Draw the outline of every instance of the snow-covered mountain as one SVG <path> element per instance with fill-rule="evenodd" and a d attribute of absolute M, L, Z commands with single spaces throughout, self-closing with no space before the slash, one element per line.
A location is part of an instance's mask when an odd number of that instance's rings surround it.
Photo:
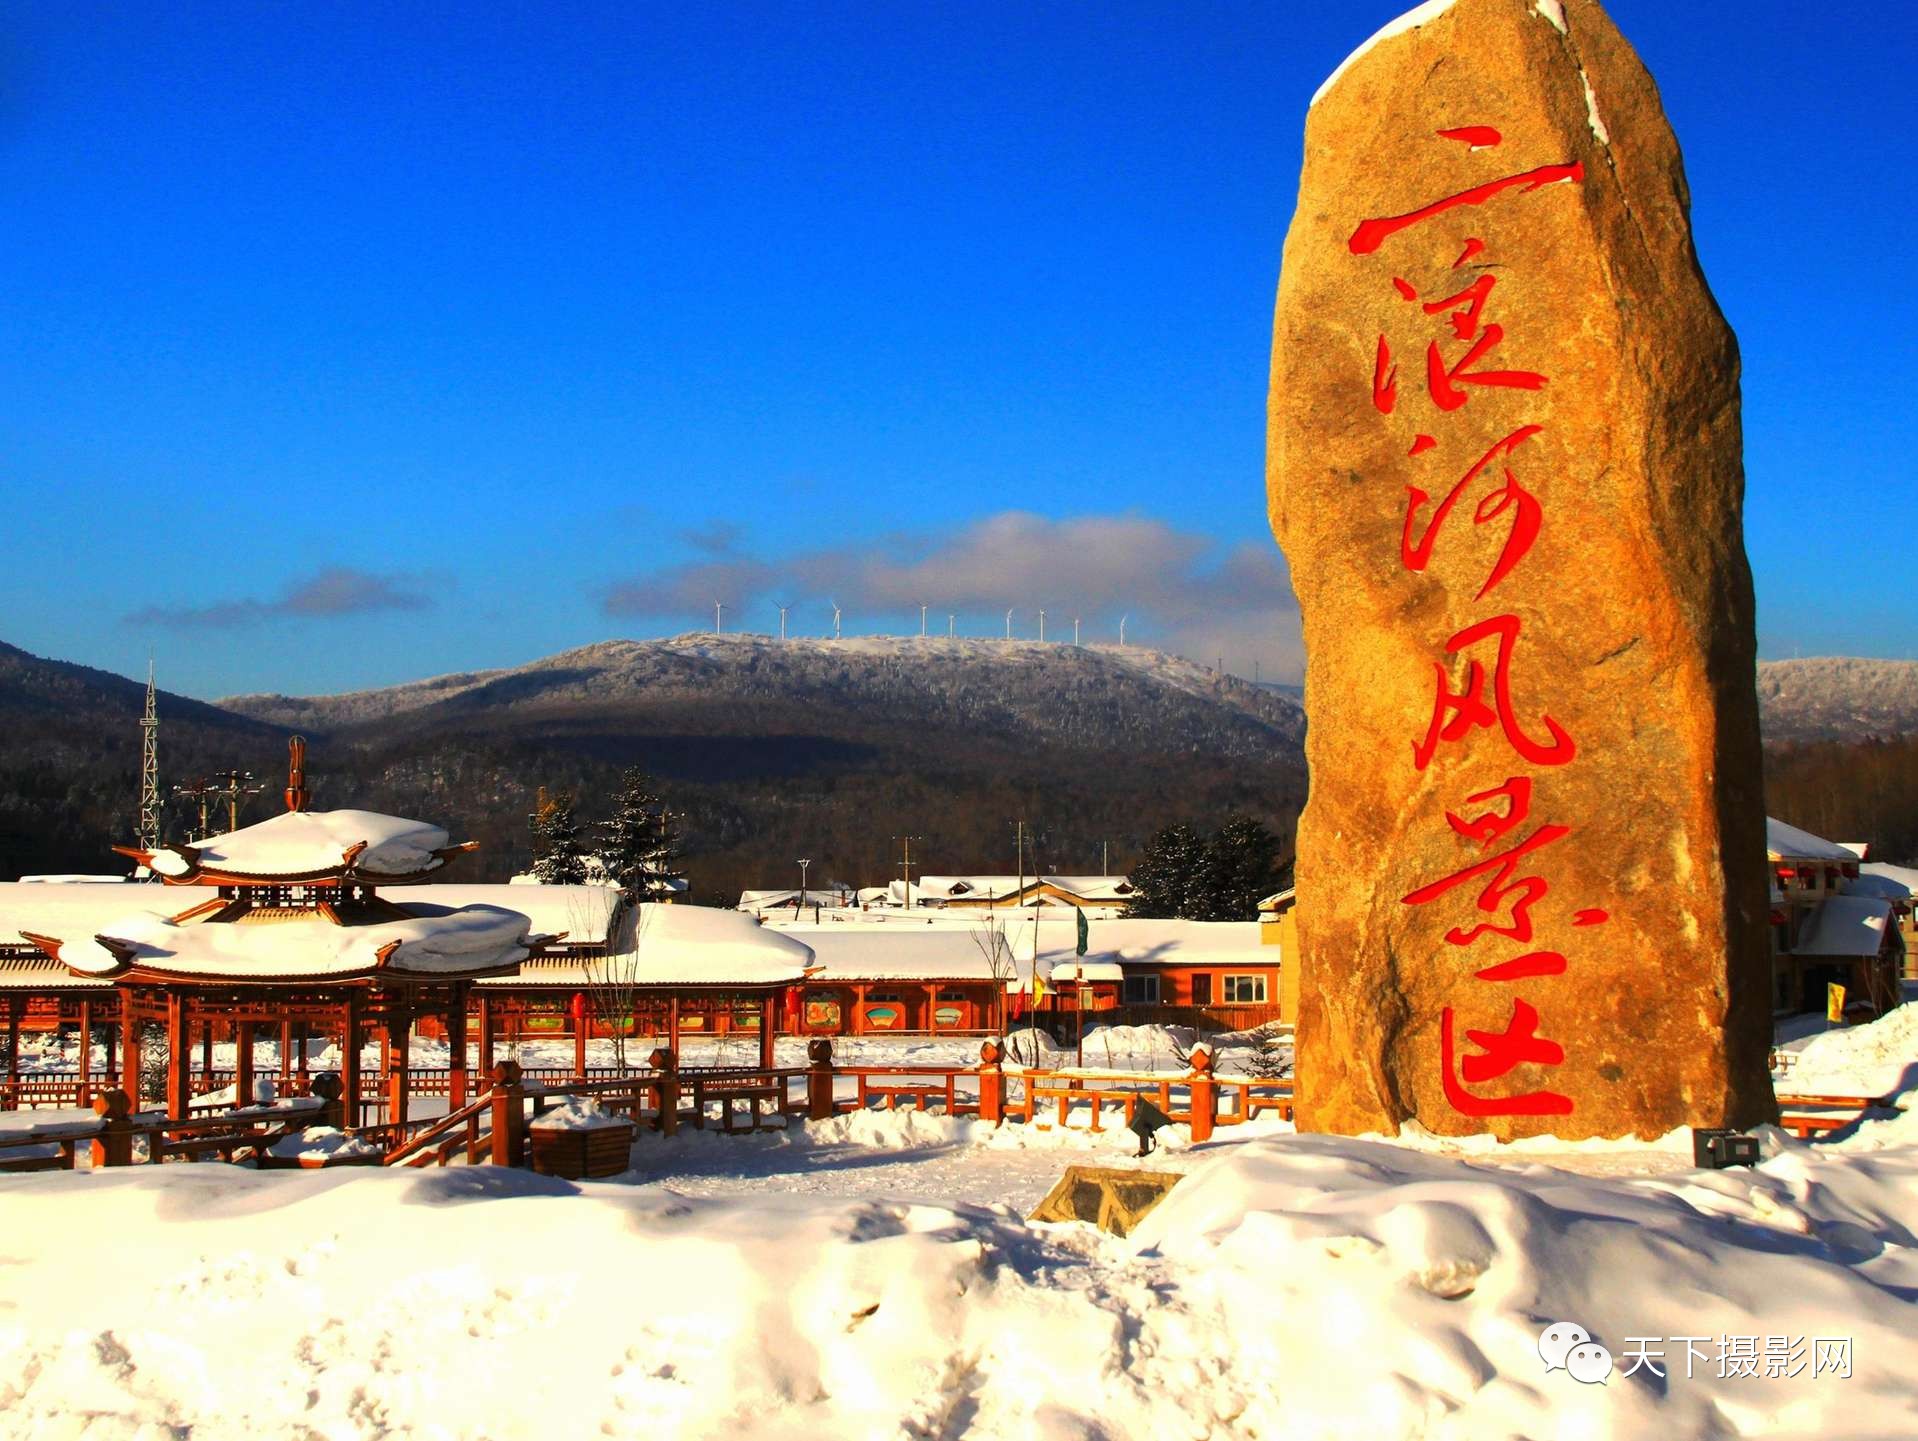
<path fill-rule="evenodd" d="M 319 732 L 351 732 L 370 726 L 516 728 L 534 714 L 642 713 L 711 706 L 742 707 L 764 719 L 781 710 L 811 727 L 825 714 L 841 714 L 865 727 L 899 722 L 963 727 L 976 734 L 1102 749 L 1198 750 L 1217 755 L 1295 758 L 1303 735 L 1303 711 L 1290 697 L 1155 650 L 1028 641 L 878 636 L 780 641 L 764 635 L 707 633 L 644 641 L 610 640 L 509 669 L 458 673 L 382 689 L 322 697 L 251 695 L 224 698 L 220 706 L 256 719 Z"/>
<path fill-rule="evenodd" d="M 1758 666 L 1758 689 L 1762 728 L 1767 741 L 1859 738 L 1872 735 L 1885 737 L 1918 732 L 1918 662 L 1837 657 L 1824 657 L 1764 662 Z"/>

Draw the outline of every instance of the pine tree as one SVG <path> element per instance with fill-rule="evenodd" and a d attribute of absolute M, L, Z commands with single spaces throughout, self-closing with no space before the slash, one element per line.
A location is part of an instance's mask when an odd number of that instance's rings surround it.
<path fill-rule="evenodd" d="M 1206 876 L 1193 907 L 1186 913 L 1194 919 L 1227 921 L 1256 920 L 1258 902 L 1282 888 L 1284 869 L 1279 859 L 1279 840 L 1263 823 L 1249 817 L 1230 818 L 1206 846 Z"/>
<path fill-rule="evenodd" d="M 1207 884 L 1208 847 L 1189 825 L 1179 824 L 1163 828 L 1153 836 L 1139 862 L 1128 873 L 1135 893 L 1128 914 L 1138 917 L 1166 919 L 1192 916 Z"/>
<path fill-rule="evenodd" d="M 545 812 L 534 821 L 534 844 L 537 856 L 531 872 L 540 883 L 551 885 L 583 884 L 587 879 L 588 873 L 571 794 L 562 792 Z"/>
<path fill-rule="evenodd" d="M 602 838 L 601 855 L 609 876 L 636 901 L 656 900 L 672 894 L 672 882 L 683 878 L 678 850 L 677 819 L 654 790 L 652 780 L 642 767 L 632 767 L 624 771 L 619 799 L 612 818 L 599 827 Z"/>

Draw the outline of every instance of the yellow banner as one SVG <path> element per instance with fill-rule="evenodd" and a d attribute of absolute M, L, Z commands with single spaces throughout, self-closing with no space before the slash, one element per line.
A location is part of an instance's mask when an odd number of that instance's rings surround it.
<path fill-rule="evenodd" d="M 1844 985 L 1836 983 L 1827 983 L 1827 1017 L 1829 1022 L 1835 1023 L 1842 1022 L 1844 1012 L 1846 989 Z"/>

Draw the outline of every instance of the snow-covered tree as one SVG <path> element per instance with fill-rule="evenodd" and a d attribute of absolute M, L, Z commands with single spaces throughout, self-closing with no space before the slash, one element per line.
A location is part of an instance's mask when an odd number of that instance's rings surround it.
<path fill-rule="evenodd" d="M 1163 828 L 1153 836 L 1140 860 L 1129 873 L 1135 894 L 1128 914 L 1138 917 L 1166 919 L 1192 916 L 1206 886 L 1209 867 L 1206 844 L 1189 825 L 1180 824 Z"/>
<path fill-rule="evenodd" d="M 562 792 L 545 810 L 536 816 L 533 824 L 535 859 L 531 871 L 540 883 L 552 885 L 583 884 L 588 878 L 588 870 L 571 794 Z"/>
<path fill-rule="evenodd" d="M 1263 823 L 1242 815 L 1228 820 L 1207 845 L 1207 874 L 1198 904 L 1190 914 L 1195 919 L 1234 921 L 1256 919 L 1258 902 L 1282 888 L 1284 869 L 1279 859 L 1280 841 Z"/>
<path fill-rule="evenodd" d="M 652 779 L 642 767 L 631 767 L 623 773 L 621 789 L 612 817 L 599 827 L 602 843 L 599 851 L 609 877 L 636 901 L 658 900 L 673 893 L 673 882 L 683 878 L 678 848 L 677 818 L 654 791 Z"/>

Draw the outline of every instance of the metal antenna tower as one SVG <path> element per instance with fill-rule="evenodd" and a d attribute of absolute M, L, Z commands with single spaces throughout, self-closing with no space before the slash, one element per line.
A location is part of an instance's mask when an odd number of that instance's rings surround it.
<path fill-rule="evenodd" d="M 160 845 L 161 800 L 159 786 L 157 754 L 157 735 L 160 723 L 157 714 L 157 698 L 153 663 L 150 657 L 144 714 L 141 722 L 142 740 L 142 779 L 138 829 L 138 846 L 149 854 Z"/>

